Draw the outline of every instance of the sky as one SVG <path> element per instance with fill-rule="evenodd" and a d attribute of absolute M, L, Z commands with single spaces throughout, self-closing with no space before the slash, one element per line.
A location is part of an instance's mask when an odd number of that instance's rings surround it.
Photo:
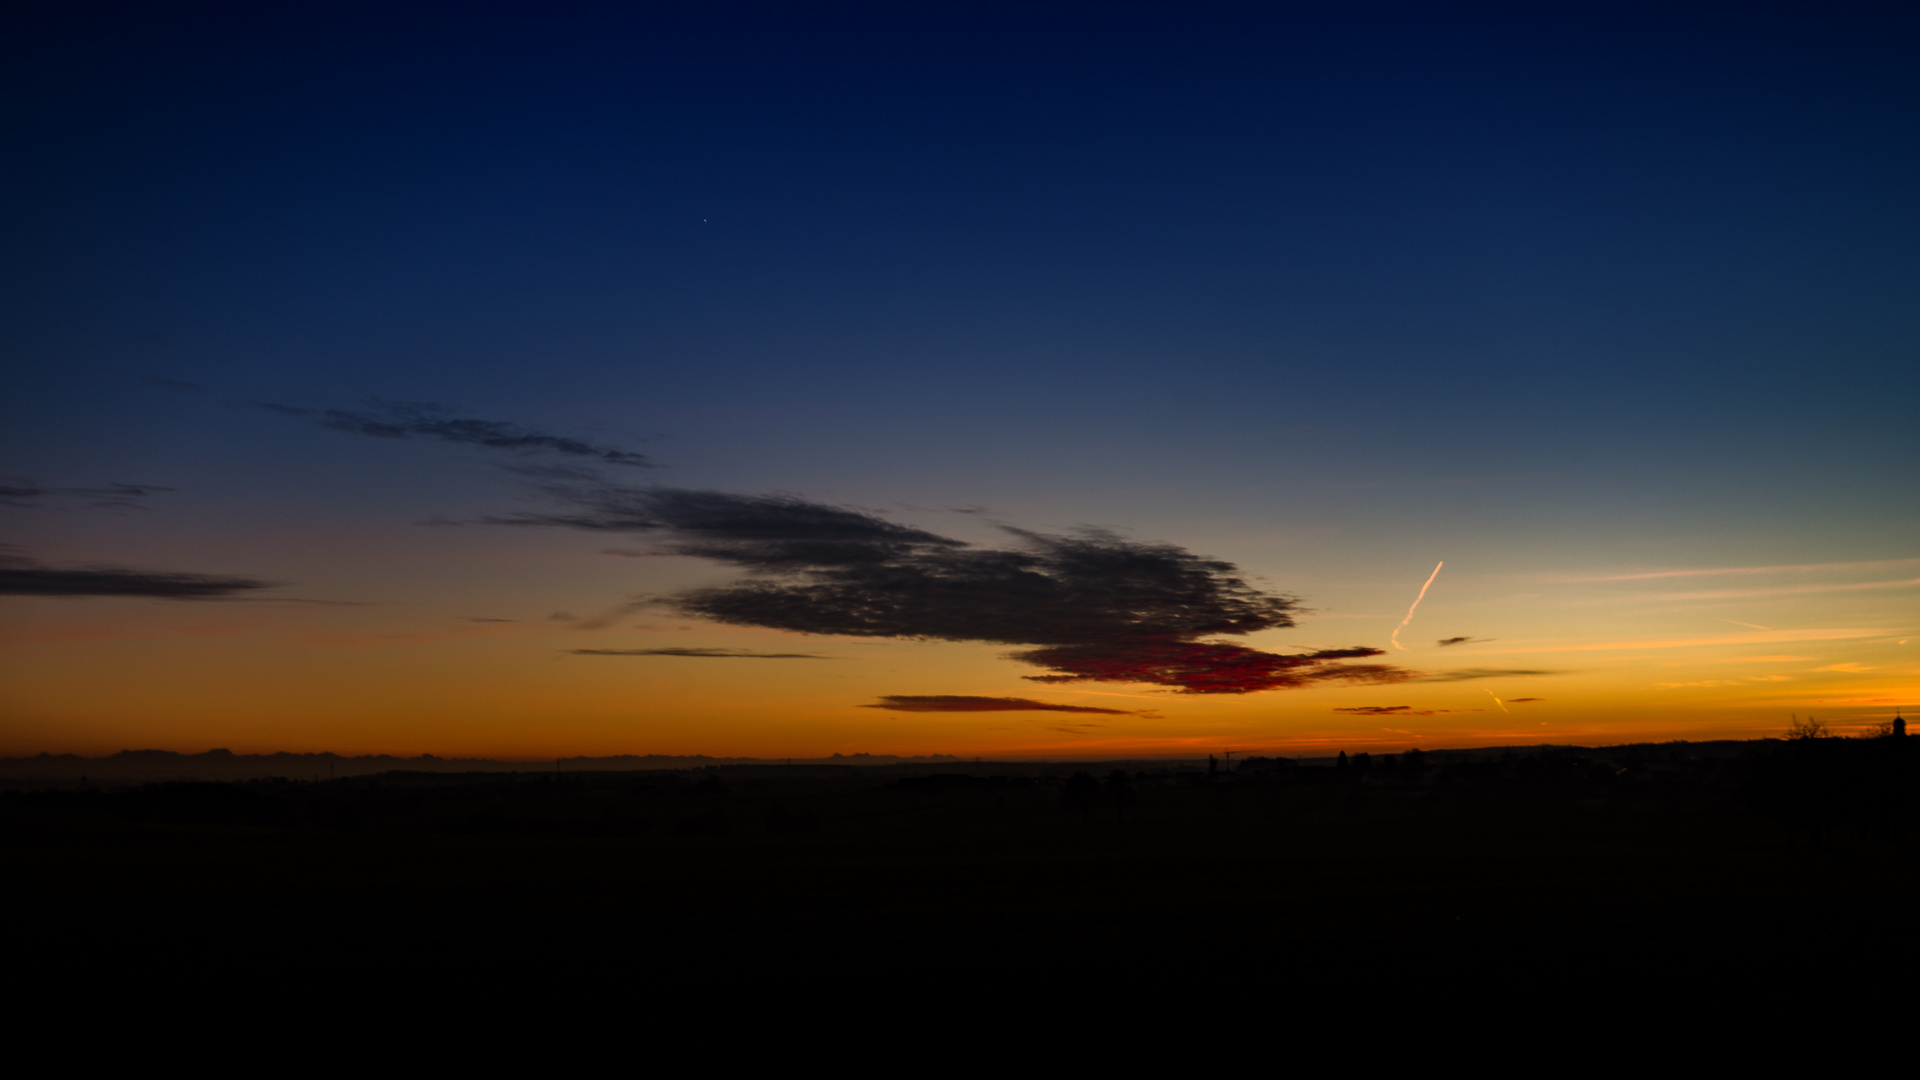
<path fill-rule="evenodd" d="M 0 19 L 0 357 L 0 754 L 290 750 L 525 758 L 642 753 L 780 757 L 862 752 L 1041 758 L 1266 753 L 1779 736 L 1796 717 L 1864 733 L 1920 700 L 1920 17 L 1888 6 L 1787 5 L 955 4 L 500 5 L 14 5 Z"/>

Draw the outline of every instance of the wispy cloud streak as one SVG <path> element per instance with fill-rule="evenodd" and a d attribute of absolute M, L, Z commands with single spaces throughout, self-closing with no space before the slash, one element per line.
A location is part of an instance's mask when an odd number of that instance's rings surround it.
<path fill-rule="evenodd" d="M 1886 630 L 1836 629 L 1784 630 L 1681 639 L 1650 639 L 1555 645 L 1540 645 L 1499 650 L 1474 650 L 1471 655 L 1503 655 L 1521 653 L 1654 650 L 1736 644 L 1836 640 L 1876 637 L 1885 634 Z"/>
<path fill-rule="evenodd" d="M 173 488 L 154 485 L 117 483 L 110 483 L 96 487 L 67 487 L 47 486 L 28 480 L 12 478 L 0 481 L 0 504 L 20 508 L 35 508 L 50 502 L 78 502 L 91 507 L 131 509 L 148 509 L 141 500 L 156 493 L 171 492 Z"/>
<path fill-rule="evenodd" d="M 219 599 L 254 590 L 272 587 L 271 583 L 249 578 L 192 573 L 146 571 L 97 566 L 70 568 L 51 567 L 23 557 L 0 555 L 0 595 L 64 597 L 116 596 L 190 600 Z"/>
<path fill-rule="evenodd" d="M 661 647 L 648 649 L 573 649 L 564 651 L 573 655 L 645 657 L 725 658 L 768 659 L 831 659 L 825 655 L 805 653 L 759 653 L 738 649 L 689 647 Z"/>
<path fill-rule="evenodd" d="M 1853 571 L 1920 565 L 1920 558 L 1902 558 L 1898 559 L 1808 564 L 1786 564 L 1757 566 L 1684 569 L 1626 574 L 1576 577 L 1563 580 L 1594 582 L 1646 580 L 1680 577 L 1798 573 Z"/>
<path fill-rule="evenodd" d="M 1920 585 L 1920 577 L 1900 580 L 1783 587 L 1760 589 L 1705 590 L 1692 592 L 1655 593 L 1653 599 L 1670 601 L 1719 600 L 1759 597 L 1913 588 Z"/>
<path fill-rule="evenodd" d="M 617 465 L 643 467 L 652 466 L 651 460 L 638 453 L 534 429 L 510 422 L 452 415 L 446 407 L 431 403 L 374 402 L 368 410 L 310 409 L 274 403 L 263 404 L 261 408 L 304 419 L 334 430 L 381 438 L 404 439 L 418 436 L 447 442 L 514 451 L 545 451 Z"/>
<path fill-rule="evenodd" d="M 1474 681 L 1485 679 L 1544 676 L 1565 674 L 1561 671 L 1538 669 L 1466 668 L 1422 674 L 1408 681 L 1444 683 Z"/>
<path fill-rule="evenodd" d="M 1140 715 L 1138 711 L 1048 703 L 1026 698 L 955 695 L 885 695 L 876 703 L 860 707 L 905 712 L 953 712 L 957 713 L 1035 711 L 1083 714 L 1116 715 Z"/>

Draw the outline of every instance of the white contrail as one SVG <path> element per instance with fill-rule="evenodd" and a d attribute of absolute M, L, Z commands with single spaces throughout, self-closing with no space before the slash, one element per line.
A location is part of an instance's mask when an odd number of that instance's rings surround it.
<path fill-rule="evenodd" d="M 1442 560 L 1437 565 L 1426 581 L 1401 624 L 1395 628 L 1390 637 L 1391 644 L 1398 649 L 1406 652 L 1406 647 L 1400 644 L 1397 639 L 1398 633 L 1408 625 L 1415 611 L 1444 564 Z"/>
<path fill-rule="evenodd" d="M 1504 714 L 1510 712 L 1506 707 L 1501 699 L 1497 695 L 1493 695 L 1492 691 L 1486 690 Z"/>

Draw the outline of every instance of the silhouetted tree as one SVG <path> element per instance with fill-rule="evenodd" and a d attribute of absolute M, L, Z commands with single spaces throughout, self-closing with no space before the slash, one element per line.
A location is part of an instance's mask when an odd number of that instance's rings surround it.
<path fill-rule="evenodd" d="M 1101 788 L 1100 782 L 1089 773 L 1082 771 L 1074 774 L 1067 782 L 1064 788 L 1064 794 L 1069 805 L 1080 808 L 1083 813 L 1083 822 L 1087 819 L 1090 809 L 1100 792 Z"/>
<path fill-rule="evenodd" d="M 1817 739 L 1827 737 L 1827 729 L 1825 724 L 1811 717 L 1802 722 L 1795 714 L 1785 736 L 1790 740 L 1796 740 Z"/>

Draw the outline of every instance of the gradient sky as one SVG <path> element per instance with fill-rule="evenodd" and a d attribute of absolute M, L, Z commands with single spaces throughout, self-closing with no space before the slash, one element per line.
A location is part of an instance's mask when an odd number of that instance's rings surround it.
<path fill-rule="evenodd" d="M 1538 11 L 1464 5 L 1048 5 L 593 5 L 12 7 L 3 19 L 0 467 L 0 754 L 226 748 L 528 757 L 624 753 L 1097 756 L 1757 737 L 1809 715 L 1858 731 L 1920 702 L 1920 23 L 1911 12 L 1754 4 Z M 616 528 L 606 503 L 796 513 L 917 541 L 903 572 L 922 573 L 935 551 L 1032 561 L 1040 549 L 1226 562 L 1251 590 L 1297 599 L 1291 625 L 1207 635 L 1142 618 L 1158 648 L 1224 643 L 1282 656 L 1365 647 L 1392 673 L 1227 694 L 1176 681 L 1031 681 L 1068 670 L 1008 656 L 1041 646 L 1120 656 L 1098 629 L 1020 632 L 1086 609 L 1081 593 L 1032 611 L 988 587 L 908 602 L 894 633 L 844 634 L 821 612 L 703 617 L 684 598 L 843 580 L 861 604 L 901 598 L 855 554 L 780 565 L 704 518 Z M 1105 573 L 1050 554 L 1027 570 L 1077 588 Z"/>

